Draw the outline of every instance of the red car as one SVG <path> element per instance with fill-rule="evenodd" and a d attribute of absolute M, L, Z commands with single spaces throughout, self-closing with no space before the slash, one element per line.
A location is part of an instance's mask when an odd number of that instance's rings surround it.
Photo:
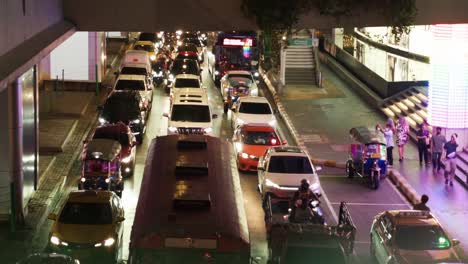
<path fill-rule="evenodd" d="M 233 136 L 233 143 L 237 153 L 238 169 L 242 171 L 257 171 L 257 168 L 259 157 L 263 155 L 268 148 L 275 146 L 287 145 L 287 141 L 282 139 L 276 129 L 267 125 L 259 125 L 252 124 L 248 125 L 245 125 L 236 129 Z"/>
<path fill-rule="evenodd" d="M 115 124 L 100 126 L 96 128 L 90 139 L 109 139 L 114 140 L 119 142 L 121 146 L 120 157 L 120 164 L 121 174 L 124 176 L 132 176 L 134 172 L 136 155 L 136 148 L 137 142 L 129 126 L 128 126 L 121 122 Z M 85 141 L 84 144 L 84 153 L 86 153 L 86 145 L 89 141 Z"/>

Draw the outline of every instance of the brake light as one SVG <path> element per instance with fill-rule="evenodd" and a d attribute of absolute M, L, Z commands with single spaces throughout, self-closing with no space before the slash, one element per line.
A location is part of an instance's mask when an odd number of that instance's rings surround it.
<path fill-rule="evenodd" d="M 271 138 L 271 145 L 276 145 L 277 143 L 277 139 L 273 138 L 272 140 Z"/>
<path fill-rule="evenodd" d="M 203 257 L 207 259 L 212 258 L 211 254 L 209 252 L 205 252 L 203 256 L 205 256 Z"/>

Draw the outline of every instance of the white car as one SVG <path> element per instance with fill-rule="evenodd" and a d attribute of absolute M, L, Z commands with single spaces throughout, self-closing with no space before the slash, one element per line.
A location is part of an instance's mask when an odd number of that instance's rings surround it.
<path fill-rule="evenodd" d="M 151 109 L 153 97 L 153 87 L 146 77 L 142 75 L 134 75 L 120 74 L 115 82 L 113 90 L 114 91 L 122 92 L 127 91 L 138 91 L 142 99 L 141 103 L 140 108 L 147 110 Z"/>
<path fill-rule="evenodd" d="M 247 96 L 258 96 L 259 90 L 256 81 L 252 75 L 249 71 L 235 70 L 231 71 L 228 71 L 222 78 L 220 82 L 220 86 L 222 98 L 224 103 L 224 112 L 227 113 L 228 109 L 232 107 L 234 102 L 235 102 L 240 98 Z"/>
<path fill-rule="evenodd" d="M 212 114 L 208 101 L 208 97 L 204 89 L 190 88 L 183 88 L 176 92 L 171 103 L 170 113 L 165 113 L 164 116 L 168 117 L 168 135 L 175 134 L 198 134 L 213 135 L 213 124 L 212 119 L 217 118 L 217 114 Z"/>
<path fill-rule="evenodd" d="M 259 160 L 257 170 L 258 168 L 258 188 L 264 200 L 268 196 L 280 199 L 291 198 L 301 185 L 301 180 L 305 179 L 309 182 L 311 191 L 319 195 L 321 194 L 319 178 L 316 172 L 317 170 L 321 170 L 321 167 L 315 168 L 307 154 L 299 147 L 284 146 L 270 147 Z"/>
<path fill-rule="evenodd" d="M 277 122 L 272 108 L 268 101 L 265 97 L 250 97 L 246 97 L 240 98 L 238 102 L 234 106 L 232 110 L 231 123 L 232 128 L 236 128 L 239 126 L 251 124 L 263 124 L 271 126 L 276 127 Z"/>
<path fill-rule="evenodd" d="M 200 78 L 198 75 L 190 74 L 180 74 L 175 77 L 174 81 L 171 86 L 170 96 L 173 97 L 173 94 L 178 90 L 184 88 L 203 88 L 201 83 Z"/>

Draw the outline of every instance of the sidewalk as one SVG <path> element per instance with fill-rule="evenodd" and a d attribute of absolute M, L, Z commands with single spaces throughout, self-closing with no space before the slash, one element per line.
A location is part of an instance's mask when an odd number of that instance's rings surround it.
<path fill-rule="evenodd" d="M 38 187 L 27 204 L 28 212 L 25 218 L 26 225 L 14 233 L 9 232 L 8 224 L 0 225 L 0 256 L 2 256 L 2 263 L 15 263 L 18 259 L 34 252 L 41 251 L 47 242 L 50 223 L 47 220 L 47 215 L 58 208 L 60 203 L 70 190 L 74 189 L 80 173 L 81 163 L 78 159 L 82 149 L 82 142 L 97 123 L 97 106 L 101 104 L 105 98 L 108 91 L 103 88 L 98 97 L 92 92 L 87 92 L 41 91 L 40 103 L 40 127 L 39 132 L 40 150 L 39 165 L 40 177 Z M 113 83 L 115 77 L 113 72 L 119 64 L 121 48 L 113 47 L 108 53 L 108 57 L 112 63 L 101 86 L 106 87 Z"/>
<path fill-rule="evenodd" d="M 376 109 L 366 103 L 360 96 L 355 93 L 337 76 L 325 65 L 321 65 L 323 80 L 323 89 L 315 86 L 286 86 L 282 94 L 277 96 L 297 133 L 299 140 L 303 142 L 313 159 L 332 160 L 338 162 L 345 162 L 348 157 L 348 151 L 351 141 L 348 133 L 351 128 L 357 126 L 374 126 L 378 123 L 383 124 L 386 120 L 385 116 Z M 432 167 L 419 167 L 418 153 L 415 143 L 411 142 L 406 145 L 405 158 L 404 162 L 398 163 L 398 150 L 394 150 L 395 163 L 393 168 L 404 176 L 411 186 L 415 189 L 418 194 L 426 194 L 430 196 L 429 206 L 450 234 L 461 241 L 461 247 L 468 253 L 468 228 L 465 228 L 468 217 L 468 193 L 456 180 L 452 188 L 445 187 L 442 174 L 433 176 Z"/>

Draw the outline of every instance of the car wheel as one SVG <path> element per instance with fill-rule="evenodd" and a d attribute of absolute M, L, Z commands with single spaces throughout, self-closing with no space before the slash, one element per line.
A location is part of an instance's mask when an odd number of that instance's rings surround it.
<path fill-rule="evenodd" d="M 353 167 L 353 161 L 349 160 L 348 160 L 346 164 L 346 171 L 348 178 L 353 178 L 355 174 L 355 171 Z"/>

